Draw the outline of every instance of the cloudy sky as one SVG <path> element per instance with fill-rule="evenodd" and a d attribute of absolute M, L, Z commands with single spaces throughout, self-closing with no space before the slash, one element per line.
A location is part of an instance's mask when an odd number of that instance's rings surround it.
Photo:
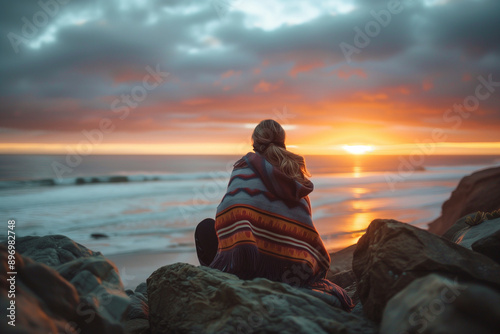
<path fill-rule="evenodd" d="M 343 145 L 372 145 L 375 153 L 407 153 L 425 144 L 436 153 L 499 153 L 500 146 L 500 0 L 336 0 L 314 1 L 280 0 L 196 0 L 43 0 L 39 1 L 12 1 L 3 6 L 1 15 L 0 152 L 65 153 L 72 150 L 86 150 L 97 153 L 242 153 L 247 151 L 252 128 L 262 119 L 275 118 L 288 130 L 288 143 L 300 153 L 309 154 L 341 153 Z"/>

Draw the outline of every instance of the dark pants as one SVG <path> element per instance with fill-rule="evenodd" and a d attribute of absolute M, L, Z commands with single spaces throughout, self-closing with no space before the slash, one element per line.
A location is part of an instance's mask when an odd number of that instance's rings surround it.
<path fill-rule="evenodd" d="M 197 255 L 201 266 L 209 266 L 215 257 L 218 247 L 218 240 L 217 235 L 215 229 L 215 219 L 207 218 L 198 224 L 195 231 L 195 240 Z"/>

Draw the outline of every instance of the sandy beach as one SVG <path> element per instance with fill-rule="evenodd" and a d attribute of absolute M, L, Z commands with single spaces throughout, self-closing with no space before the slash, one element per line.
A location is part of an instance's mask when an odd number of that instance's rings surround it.
<path fill-rule="evenodd" d="M 134 290 L 137 285 L 143 282 L 157 269 L 163 266 L 179 262 L 190 263 L 188 264 L 199 265 L 199 263 L 195 252 L 174 252 L 137 253 L 120 254 L 107 256 L 107 258 L 113 262 L 118 269 L 125 289 L 130 289 Z"/>

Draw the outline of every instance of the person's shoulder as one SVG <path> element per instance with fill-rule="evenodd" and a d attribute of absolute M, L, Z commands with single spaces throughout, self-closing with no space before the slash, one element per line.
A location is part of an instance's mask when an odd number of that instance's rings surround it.
<path fill-rule="evenodd" d="M 233 164 L 234 169 L 246 168 L 249 167 L 248 160 L 249 162 L 249 158 L 251 158 L 256 153 L 249 152 L 244 156 L 242 157 L 237 161 Z"/>
<path fill-rule="evenodd" d="M 245 157 L 242 157 L 242 158 L 235 162 L 233 166 L 235 170 L 236 169 L 246 168 L 248 167 L 248 163 L 246 162 Z"/>

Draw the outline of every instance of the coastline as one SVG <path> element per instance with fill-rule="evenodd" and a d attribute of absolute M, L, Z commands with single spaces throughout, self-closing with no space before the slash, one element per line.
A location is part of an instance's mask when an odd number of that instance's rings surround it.
<path fill-rule="evenodd" d="M 195 266 L 199 265 L 196 252 L 186 251 L 182 252 L 172 251 L 160 251 L 156 252 L 147 252 L 125 253 L 117 254 L 106 256 L 106 258 L 113 262 L 118 270 L 125 289 L 133 289 L 148 278 L 155 270 L 163 266 L 173 264 L 179 262 L 187 263 Z"/>

